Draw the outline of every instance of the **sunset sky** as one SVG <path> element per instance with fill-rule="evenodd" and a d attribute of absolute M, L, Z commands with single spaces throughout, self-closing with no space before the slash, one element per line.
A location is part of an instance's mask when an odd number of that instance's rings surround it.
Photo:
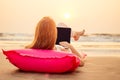
<path fill-rule="evenodd" d="M 87 30 L 86 31 L 86 33 L 109 33 L 120 34 L 120 0 L 0 0 L 0 32 L 4 32 L 27 33 L 34 33 L 34 30 L 37 23 L 41 18 L 45 16 L 49 16 L 53 18 L 57 24 L 60 22 L 64 22 L 74 30 L 79 31 L 83 29 Z"/>

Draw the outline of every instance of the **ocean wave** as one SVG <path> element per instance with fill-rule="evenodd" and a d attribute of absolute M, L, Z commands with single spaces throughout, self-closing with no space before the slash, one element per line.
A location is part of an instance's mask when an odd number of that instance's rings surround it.
<path fill-rule="evenodd" d="M 93 34 L 88 34 L 81 36 L 79 40 L 77 41 L 80 42 L 120 42 L 120 34 L 105 34 L 101 33 L 103 34 L 95 33 Z M 0 40 L 3 41 L 31 41 L 33 38 L 33 34 L 19 33 L 0 33 Z M 74 42 L 74 41 L 71 37 L 71 41 Z"/>

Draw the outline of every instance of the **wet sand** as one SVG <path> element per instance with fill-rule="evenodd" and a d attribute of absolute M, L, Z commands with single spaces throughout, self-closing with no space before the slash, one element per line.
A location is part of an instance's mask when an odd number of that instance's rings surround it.
<path fill-rule="evenodd" d="M 23 72 L 18 70 L 18 68 L 17 68 L 11 64 L 9 62 L 1 52 L 0 54 L 0 80 L 120 80 L 120 57 L 118 56 L 87 56 L 85 63 L 85 66 L 83 67 L 78 67 L 74 72 L 70 73 L 56 74 L 43 73 L 39 73 Z"/>
<path fill-rule="evenodd" d="M 78 67 L 74 72 L 70 73 L 57 74 L 41 73 L 35 73 L 19 71 L 19 69 L 14 66 L 10 63 L 9 62 L 6 58 L 2 53 L 0 49 L 0 80 L 120 80 L 120 42 L 119 44 L 117 43 L 98 43 L 81 43 L 81 45 L 79 45 L 76 43 L 74 43 L 74 45 L 78 51 L 82 52 L 87 54 L 87 57 L 85 61 L 85 66 L 83 67 Z M 26 44 L 24 42 L 18 43 L 16 42 L 12 43 L 8 42 L 4 42 L 2 41 L 0 45 L 0 48 L 5 49 L 15 49 L 24 48 L 22 47 Z"/>

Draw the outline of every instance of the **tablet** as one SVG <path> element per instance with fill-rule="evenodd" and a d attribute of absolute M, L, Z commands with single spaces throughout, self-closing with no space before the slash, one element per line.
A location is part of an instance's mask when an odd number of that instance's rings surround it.
<path fill-rule="evenodd" d="M 57 37 L 56 44 L 59 44 L 59 42 L 66 41 L 69 43 L 70 43 L 71 32 L 71 28 L 65 27 L 57 27 Z"/>

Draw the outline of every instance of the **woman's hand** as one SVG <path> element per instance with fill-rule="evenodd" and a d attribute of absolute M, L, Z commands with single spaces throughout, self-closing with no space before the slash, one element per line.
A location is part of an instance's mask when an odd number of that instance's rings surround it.
<path fill-rule="evenodd" d="M 72 52 L 74 54 L 80 58 L 81 62 L 80 66 L 82 66 L 80 67 L 84 66 L 84 61 L 83 60 L 86 55 L 84 55 L 84 56 L 77 51 L 72 45 L 67 42 L 63 41 L 63 42 L 58 43 L 65 48 L 68 49 L 70 49 Z M 65 49 L 61 51 L 67 51 Z"/>
<path fill-rule="evenodd" d="M 58 43 L 65 48 L 66 48 L 66 49 L 71 47 L 71 46 L 68 42 L 65 41 Z"/>

